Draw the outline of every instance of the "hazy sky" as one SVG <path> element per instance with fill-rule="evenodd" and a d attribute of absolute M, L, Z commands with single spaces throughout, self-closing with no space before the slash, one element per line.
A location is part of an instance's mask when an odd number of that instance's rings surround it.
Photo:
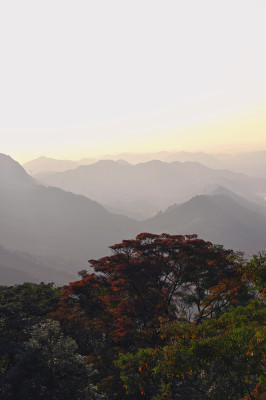
<path fill-rule="evenodd" d="M 266 149 L 266 0 L 106 0 L 71 0 L 2 0 L 0 4 L 0 124 L 1 152 L 10 154 L 21 162 L 43 154 L 60 158 L 78 158 L 106 153 L 125 151 L 187 150 L 232 151 Z"/>

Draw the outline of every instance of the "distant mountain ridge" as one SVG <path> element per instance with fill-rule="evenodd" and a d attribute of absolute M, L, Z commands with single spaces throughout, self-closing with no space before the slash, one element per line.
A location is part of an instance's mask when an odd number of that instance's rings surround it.
<path fill-rule="evenodd" d="M 215 194 L 211 195 L 199 195 L 182 204 L 175 205 L 168 208 L 164 213 L 159 213 L 154 217 L 144 222 L 145 230 L 157 233 L 165 232 L 171 234 L 184 234 L 197 233 L 200 237 L 218 244 L 222 244 L 227 248 L 231 248 L 244 251 L 250 255 L 259 251 L 266 249 L 266 216 L 251 210 L 249 207 L 244 206 L 227 195 L 221 194 Z"/>
<path fill-rule="evenodd" d="M 241 205 L 253 211 L 260 212 L 258 213 L 266 214 L 266 208 L 265 204 L 260 204 L 248 201 L 248 200 L 238 195 L 232 191 L 222 186 L 217 186 L 214 190 L 209 193 L 209 195 L 225 195 L 231 198 Z"/>
<path fill-rule="evenodd" d="M 171 204 L 183 202 L 198 194 L 207 194 L 219 186 L 223 186 L 230 190 L 247 199 L 259 202 L 264 206 L 264 194 L 266 194 L 266 179 L 253 178 L 240 173 L 233 172 L 229 170 L 213 169 L 197 162 L 183 162 L 175 161 L 170 163 L 157 160 L 136 164 L 123 164 L 110 160 L 102 160 L 93 164 L 80 166 L 71 170 L 40 176 L 40 181 L 46 185 L 59 187 L 77 194 L 81 194 L 102 204 L 109 210 L 142 220 L 153 215 L 159 210 L 163 210 Z"/>
<path fill-rule="evenodd" d="M 35 175 L 39 173 L 45 172 L 64 171 L 70 169 L 75 168 L 79 165 L 77 162 L 70 160 L 59 160 L 47 157 L 42 156 L 38 158 L 25 163 L 23 166 L 27 172 L 31 175 Z"/>
<path fill-rule="evenodd" d="M 0 197 L 1 201 L 0 214 L 0 244 L 7 248 L 28 253 L 38 260 L 38 258 L 49 257 L 55 269 L 62 270 L 75 274 L 80 270 L 87 266 L 87 259 L 100 257 L 108 251 L 108 246 L 115 241 L 119 241 L 126 237 L 130 238 L 138 233 L 137 222 L 126 217 L 111 214 L 98 203 L 83 196 L 79 196 L 56 188 L 47 187 L 40 185 L 28 175 L 19 164 L 5 156 L 0 156 Z M 53 280 L 53 274 L 50 279 Z"/>
<path fill-rule="evenodd" d="M 196 234 L 205 239 L 235 250 L 243 250 L 248 255 L 266 248 L 266 216 L 259 212 L 256 204 L 248 201 L 227 188 L 211 183 L 209 187 L 209 194 L 202 194 L 194 196 L 180 204 L 175 204 L 154 216 L 141 222 L 108 212 L 101 204 L 82 195 L 77 195 L 58 188 L 40 185 L 26 173 L 20 165 L 7 156 L 0 155 L 0 282 L 11 282 L 14 273 L 14 283 L 21 279 L 53 281 L 65 283 L 80 270 L 86 268 L 88 259 L 105 256 L 109 252 L 108 246 L 126 239 L 134 238 L 140 232 L 148 231 L 153 233 L 188 234 Z M 168 202 L 167 191 L 169 187 L 173 197 L 189 183 L 194 191 L 198 189 L 193 186 L 203 174 L 216 179 L 219 175 L 216 171 L 197 163 L 164 163 L 156 160 L 134 166 L 108 160 L 99 162 L 90 166 L 92 181 L 100 184 L 105 199 L 114 190 L 122 189 L 119 194 L 126 190 L 122 183 L 128 178 L 133 194 L 140 182 L 144 182 L 137 194 L 154 195 L 158 189 L 162 199 Z M 229 170 L 221 174 L 222 180 L 234 177 L 238 178 L 230 184 L 253 184 L 255 189 L 258 181 L 240 174 L 233 175 Z M 164 182 L 172 167 L 175 173 L 168 182 Z M 86 176 L 87 166 L 77 168 Z M 75 175 L 75 170 L 67 172 Z"/>
<path fill-rule="evenodd" d="M 266 150 L 260 150 L 262 151 L 257 151 L 235 154 L 235 155 L 219 153 L 217 154 L 212 154 L 204 152 L 193 152 L 183 151 L 175 152 L 165 151 L 150 153 L 129 153 L 111 154 L 96 158 L 93 157 L 77 161 L 65 160 L 58 160 L 45 157 L 41 157 L 24 164 L 24 167 L 32 176 L 41 173 L 65 171 L 76 167 L 79 165 L 86 165 L 94 163 L 102 159 L 107 159 L 116 161 L 121 160 L 132 164 L 143 163 L 153 160 L 158 160 L 166 162 L 171 162 L 175 161 L 184 162 L 188 161 L 193 162 L 198 162 L 214 169 L 229 169 L 235 172 L 244 173 L 249 176 L 264 178 L 266 175 Z"/>

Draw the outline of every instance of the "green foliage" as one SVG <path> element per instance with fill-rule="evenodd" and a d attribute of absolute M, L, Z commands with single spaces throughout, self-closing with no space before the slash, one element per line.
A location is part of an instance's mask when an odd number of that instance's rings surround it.
<path fill-rule="evenodd" d="M 24 284 L 12 286 L 0 286 L 0 330 L 2 338 L 7 332 L 9 340 L 13 337 L 17 341 L 24 340 L 27 334 L 28 328 L 37 323 L 49 313 L 56 309 L 60 300 L 60 296 L 61 288 L 55 288 L 51 282 L 47 284 L 43 283 L 37 284 L 33 283 L 24 283 Z"/>
<path fill-rule="evenodd" d="M 57 308 L 60 297 L 60 293 L 61 289 L 55 288 L 53 284 L 48 284 L 42 283 L 38 284 L 32 283 L 24 283 L 24 284 L 12 286 L 0 286 L 0 397 L 2 384 L 8 371 L 13 365 L 15 361 L 15 356 L 20 352 L 24 342 L 28 339 L 30 335 L 31 327 L 37 323 L 45 319 L 46 315 L 53 311 Z"/>
<path fill-rule="evenodd" d="M 51 284 L 26 284 L 9 287 L 0 286 L 0 397 L 8 400 L 45 399 L 103 399 L 93 387 L 106 394 L 109 400 L 231 400 L 264 400 L 265 370 L 265 306 L 264 302 L 266 253 L 260 253 L 247 262 L 238 254 L 217 245 L 198 239 L 196 235 L 157 235 L 142 233 L 133 240 L 126 240 L 111 247 L 113 255 L 89 262 L 96 273 L 80 272 L 81 279 L 64 287 L 62 293 Z M 61 329 L 59 323 L 46 318 L 60 321 Z"/>
<path fill-rule="evenodd" d="M 64 336 L 60 331 L 59 322 L 48 320 L 33 327 L 31 337 L 25 344 L 23 351 L 16 358 L 16 362 L 13 368 L 9 370 L 6 380 L 10 398 L 18 400 L 26 399 L 31 400 L 68 400 L 95 399 L 98 397 L 93 388 L 88 385 L 88 379 L 91 373 L 85 361 L 85 358 L 77 354 L 77 346 L 73 339 Z"/>
<path fill-rule="evenodd" d="M 97 274 L 88 274 L 82 270 L 82 279 L 64 287 L 61 306 L 54 315 L 61 323 L 65 331 L 77 341 L 81 354 L 87 355 L 99 373 L 95 381 L 108 395 L 112 399 L 123 400 L 127 397 L 121 381 L 118 359 L 120 354 L 130 353 L 137 354 L 139 349 L 159 347 L 164 343 L 164 339 L 158 334 L 161 320 L 196 322 L 200 323 L 208 318 L 215 318 L 227 311 L 230 305 L 247 304 L 249 300 L 248 283 L 242 279 L 242 260 L 232 251 L 197 238 L 197 235 L 157 235 L 142 233 L 133 240 L 126 240 L 111 247 L 113 255 L 89 262 Z M 128 391 L 129 398 L 135 399 L 133 392 Z M 152 380 L 144 385 L 152 386 Z"/>
<path fill-rule="evenodd" d="M 147 393 L 149 399 L 151 395 L 155 395 L 158 390 L 158 380 L 152 372 L 156 364 L 154 356 L 154 349 L 140 349 L 134 354 L 129 353 L 125 354 L 120 354 L 119 359 L 115 363 L 120 369 L 121 373 L 120 375 L 127 393 L 128 394 L 138 396 L 145 400 Z"/>
<path fill-rule="evenodd" d="M 187 398 L 219 400 L 228 399 L 262 399 L 264 395 L 263 388 L 265 381 L 265 329 L 264 325 L 266 311 L 261 302 L 255 301 L 245 307 L 237 307 L 222 315 L 218 318 L 205 320 L 200 324 L 185 322 L 168 322 L 163 324 L 161 328 L 161 334 L 167 344 L 154 349 L 140 350 L 135 354 L 121 355 L 118 364 L 121 369 L 121 376 L 128 393 L 134 393 L 140 397 L 144 393 L 148 399 L 183 399 Z M 147 368 L 144 376 L 141 368 L 147 355 L 152 362 L 152 368 Z M 150 390 L 149 382 L 160 382 L 156 395 L 154 395 L 155 386 Z M 137 378 L 137 374 L 145 377 L 145 384 Z"/>
<path fill-rule="evenodd" d="M 244 275 L 244 279 L 250 282 L 250 290 L 257 295 L 263 298 L 266 293 L 266 252 L 262 252 L 257 255 L 254 255 L 252 259 L 243 266 Z"/>

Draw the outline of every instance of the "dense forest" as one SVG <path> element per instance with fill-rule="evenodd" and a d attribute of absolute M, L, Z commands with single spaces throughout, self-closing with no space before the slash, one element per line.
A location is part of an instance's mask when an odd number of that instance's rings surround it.
<path fill-rule="evenodd" d="M 85 399 L 126 400 L 186 400 L 265 399 L 265 277 L 266 253 L 260 253 L 247 260 L 239 253 L 200 239 L 195 235 L 178 235 L 141 233 L 133 240 L 125 240 L 111 247 L 112 255 L 89 261 L 89 271 L 80 271 L 80 279 L 63 287 L 57 287 L 51 283 L 28 283 L 0 287 L 0 398 L 8 400 L 47 400 L 81 400 Z"/>

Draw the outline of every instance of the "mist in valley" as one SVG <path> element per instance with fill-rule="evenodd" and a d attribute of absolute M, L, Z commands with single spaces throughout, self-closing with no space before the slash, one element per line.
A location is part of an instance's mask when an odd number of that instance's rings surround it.
<path fill-rule="evenodd" d="M 4 400 L 244 400 L 265 400 L 266 135 L 266 78 L 265 25 L 266 2 L 261 0 L 191 0 L 77 1 L 55 0 L 0 1 L 0 371 L 0 398 Z"/>
<path fill-rule="evenodd" d="M 214 169 L 215 155 L 199 153 L 170 153 L 157 154 L 158 159 L 132 163 L 133 157 L 138 155 L 129 153 L 127 159 L 122 160 L 119 156 L 82 165 L 74 165 L 67 161 L 52 159 L 43 157 L 32 161 L 22 166 L 8 155 L 0 154 L 0 187 L 1 203 L 0 214 L 1 222 L 0 235 L 1 271 L 3 283 L 13 284 L 28 280 L 35 282 L 51 280 L 61 284 L 76 278 L 79 271 L 87 268 L 87 260 L 110 254 L 109 246 L 127 239 L 132 239 L 141 232 L 180 234 L 196 234 L 202 238 L 235 250 L 244 252 L 247 258 L 266 248 L 266 180 L 260 175 L 261 168 L 266 170 L 266 162 L 260 152 L 247 154 L 244 162 L 247 169 L 248 160 L 256 158 L 260 167 L 256 173 L 248 174 L 241 172 L 243 156 L 236 156 L 234 169 L 226 168 L 225 154 L 223 164 L 221 158 Z M 139 154 L 142 159 L 156 156 Z M 231 163 L 233 157 L 227 156 Z M 35 169 L 38 173 L 31 173 Z"/>

